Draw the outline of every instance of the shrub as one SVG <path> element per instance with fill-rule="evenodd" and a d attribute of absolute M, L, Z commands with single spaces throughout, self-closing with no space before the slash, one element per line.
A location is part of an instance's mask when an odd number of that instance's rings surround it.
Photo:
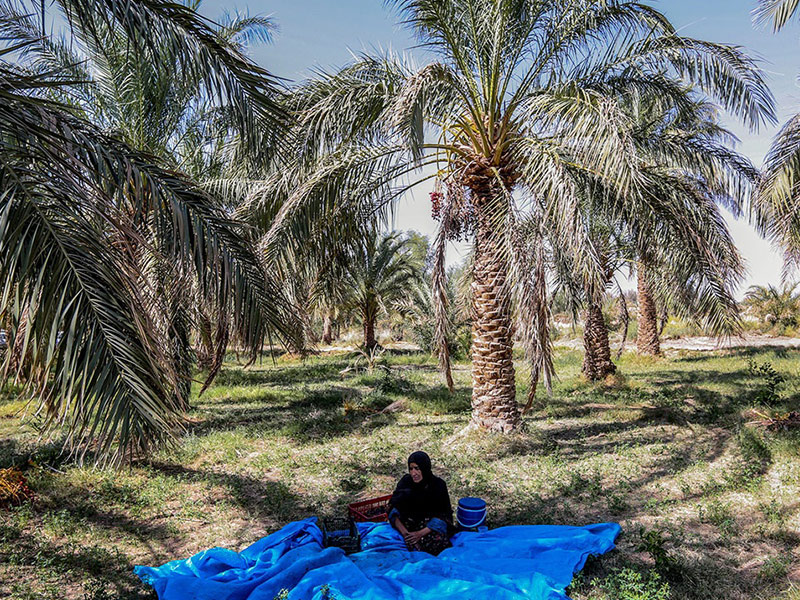
<path fill-rule="evenodd" d="M 601 591 L 603 600 L 669 600 L 671 591 L 668 583 L 662 580 L 659 574 L 655 572 L 648 573 L 645 577 L 641 573 L 629 568 L 625 568 L 613 572 L 602 580 L 593 582 L 593 585 Z"/>
<path fill-rule="evenodd" d="M 679 561 L 673 556 L 668 551 L 665 547 L 666 541 L 661 531 L 657 530 L 648 530 L 641 526 L 639 532 L 640 540 L 637 546 L 638 551 L 647 552 L 654 562 L 656 570 L 661 574 L 667 577 L 674 577 L 679 575 L 680 569 Z"/>
<path fill-rule="evenodd" d="M 760 386 L 755 395 L 754 399 L 757 403 L 772 406 L 780 402 L 780 396 L 777 389 L 785 380 L 783 376 L 775 370 L 769 361 L 759 364 L 751 358 L 748 362 L 748 372 L 759 380 Z"/>

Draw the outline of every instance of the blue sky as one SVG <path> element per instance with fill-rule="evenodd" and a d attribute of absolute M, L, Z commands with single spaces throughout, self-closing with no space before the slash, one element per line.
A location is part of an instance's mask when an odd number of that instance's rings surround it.
<path fill-rule="evenodd" d="M 402 53 L 413 46 L 413 40 L 399 24 L 397 17 L 378 0 L 237 0 L 233 2 L 206 0 L 201 11 L 213 20 L 226 10 L 271 15 L 280 28 L 273 44 L 252 49 L 253 59 L 273 73 L 292 80 L 299 80 L 310 76 L 313 68 L 332 69 L 349 61 L 353 52 L 389 49 Z M 781 123 L 800 109 L 800 88 L 796 82 L 800 66 L 800 26 L 792 24 L 779 34 L 773 34 L 768 28 L 755 28 L 750 15 L 756 0 L 663 0 L 652 4 L 666 14 L 683 35 L 703 39 L 740 45 L 762 60 L 776 99 Z M 740 249 L 748 262 L 749 274 L 740 291 L 740 297 L 749 284 L 779 283 L 782 264 L 781 257 L 744 222 L 731 219 L 728 223 Z M 396 209 L 395 226 L 401 229 L 414 229 L 429 235 L 435 231 L 435 222 L 430 218 L 427 188 L 421 188 L 401 199 Z M 726 123 L 742 140 L 739 149 L 757 165 L 761 165 L 777 128 L 764 128 L 758 132 L 750 132 L 729 118 Z M 450 262 L 458 261 L 464 249 L 456 247 L 450 253 Z"/>

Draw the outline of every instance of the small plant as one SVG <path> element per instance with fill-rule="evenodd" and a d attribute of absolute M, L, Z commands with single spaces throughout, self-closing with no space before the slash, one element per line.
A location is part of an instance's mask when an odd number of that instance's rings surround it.
<path fill-rule="evenodd" d="M 661 579 L 660 575 L 656 572 L 648 573 L 645 577 L 641 573 L 629 568 L 625 568 L 620 570 L 616 570 L 602 580 L 593 582 L 593 586 L 597 587 L 603 593 L 601 597 L 605 600 L 669 600 L 671 591 L 669 584 Z"/>
<path fill-rule="evenodd" d="M 714 500 L 706 505 L 698 507 L 698 517 L 701 522 L 710 523 L 716 526 L 719 530 L 722 537 L 726 539 L 736 534 L 738 530 L 736 521 L 728 504 L 724 504 L 717 500 Z"/>
<path fill-rule="evenodd" d="M 781 505 L 774 497 L 769 503 L 763 502 L 759 504 L 759 510 L 765 515 L 767 522 L 781 528 L 785 527 L 786 523 L 786 517 Z"/>
<path fill-rule="evenodd" d="M 619 514 L 624 512 L 630 507 L 621 495 L 617 493 L 611 493 L 608 497 L 608 506 L 610 511 L 614 514 Z"/>
<path fill-rule="evenodd" d="M 370 350 L 363 348 L 359 348 L 355 357 L 346 368 L 338 373 L 343 377 L 349 373 L 355 373 L 363 371 L 371 375 L 377 368 L 386 373 L 390 372 L 390 368 L 385 363 L 382 358 L 385 349 L 379 346 L 376 346 Z"/>
<path fill-rule="evenodd" d="M 562 492 L 564 496 L 579 495 L 588 488 L 590 482 L 578 471 L 572 471 L 570 474 L 570 479 L 564 488 Z"/>
<path fill-rule="evenodd" d="M 680 565 L 678 559 L 671 555 L 665 547 L 667 541 L 660 530 L 655 529 L 650 531 L 641 526 L 639 532 L 640 540 L 637 546 L 637 550 L 648 553 L 654 562 L 657 571 L 666 577 L 674 577 L 678 575 L 680 571 Z"/>
<path fill-rule="evenodd" d="M 748 372 L 761 380 L 761 387 L 756 393 L 754 399 L 756 403 L 768 406 L 773 406 L 780 402 L 780 396 L 777 389 L 785 380 L 783 376 L 775 370 L 769 360 L 759 364 L 753 359 L 748 360 Z"/>
<path fill-rule="evenodd" d="M 412 392 L 414 388 L 413 384 L 401 376 L 396 375 L 387 369 L 377 384 L 377 390 L 385 394 L 406 394 Z"/>
<path fill-rule="evenodd" d="M 790 562 L 784 556 L 774 556 L 767 559 L 761 566 L 759 570 L 759 577 L 764 580 L 773 581 L 781 579 L 787 575 Z"/>
<path fill-rule="evenodd" d="M 107 582 L 101 580 L 93 577 L 89 582 L 85 584 L 84 591 L 83 600 L 113 600 L 113 595 L 109 591 Z"/>

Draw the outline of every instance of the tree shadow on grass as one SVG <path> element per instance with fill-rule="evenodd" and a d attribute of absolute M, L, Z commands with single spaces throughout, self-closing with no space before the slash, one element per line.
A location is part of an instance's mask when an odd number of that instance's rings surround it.
<path fill-rule="evenodd" d="M 720 349 L 713 352 L 695 352 L 689 355 L 674 357 L 673 361 L 679 364 L 684 363 L 699 363 L 717 361 L 722 357 L 727 358 L 740 358 L 744 360 L 768 354 L 774 354 L 778 359 L 800 358 L 800 348 L 793 348 L 782 346 L 760 346 L 758 347 L 751 347 Z"/>
<path fill-rule="evenodd" d="M 249 368 L 222 368 L 215 381 L 216 386 L 296 385 L 327 382 L 340 378 L 339 372 L 349 364 L 345 359 L 336 361 L 316 362 Z"/>
<path fill-rule="evenodd" d="M 110 550 L 101 546 L 53 543 L 36 534 L 31 534 L 15 526 L 0 524 L 0 548 L 12 548 L 13 559 L 10 555 L 4 558 L 0 551 L 0 562 L 15 566 L 12 575 L 24 582 L 25 589 L 33 591 L 36 587 L 39 568 L 58 575 L 60 586 L 72 580 L 82 584 L 86 590 L 92 581 L 96 587 L 105 589 L 102 597 L 111 600 L 156 600 L 157 596 L 149 586 L 145 586 L 133 572 L 133 564 L 128 556 L 116 549 Z"/>
<path fill-rule="evenodd" d="M 471 398 L 472 388 L 468 386 L 459 386 L 455 388 L 454 392 L 450 393 L 446 386 L 440 385 L 416 385 L 412 391 L 408 392 L 406 396 L 426 412 L 438 414 L 462 414 L 471 411 Z"/>
<path fill-rule="evenodd" d="M 261 521 L 282 523 L 306 516 L 311 507 L 302 498 L 291 491 L 283 482 L 231 473 L 196 469 L 175 463 L 161 462 L 149 462 L 147 468 L 157 473 L 165 475 L 178 481 L 201 482 L 225 488 L 236 505 Z"/>
<path fill-rule="evenodd" d="M 397 417 L 391 413 L 381 414 L 358 404 L 360 394 L 356 389 L 340 386 L 334 386 L 321 390 L 308 390 L 300 398 L 288 399 L 267 393 L 263 396 L 247 398 L 230 405 L 221 404 L 205 405 L 200 407 L 202 419 L 189 425 L 189 431 L 196 435 L 201 435 L 229 431 L 243 431 L 247 433 L 277 432 L 304 442 L 322 441 L 331 437 L 349 435 L 355 432 L 367 432 L 393 424 Z"/>

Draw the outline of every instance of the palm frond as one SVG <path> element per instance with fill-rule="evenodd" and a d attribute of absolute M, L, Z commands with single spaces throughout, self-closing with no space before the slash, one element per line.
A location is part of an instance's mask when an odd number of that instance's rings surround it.
<path fill-rule="evenodd" d="M 800 0 L 759 0 L 757 8 L 753 12 L 754 21 L 758 24 L 771 24 L 774 32 L 776 32 L 782 29 L 796 13 L 797 9 L 800 4 Z"/>

